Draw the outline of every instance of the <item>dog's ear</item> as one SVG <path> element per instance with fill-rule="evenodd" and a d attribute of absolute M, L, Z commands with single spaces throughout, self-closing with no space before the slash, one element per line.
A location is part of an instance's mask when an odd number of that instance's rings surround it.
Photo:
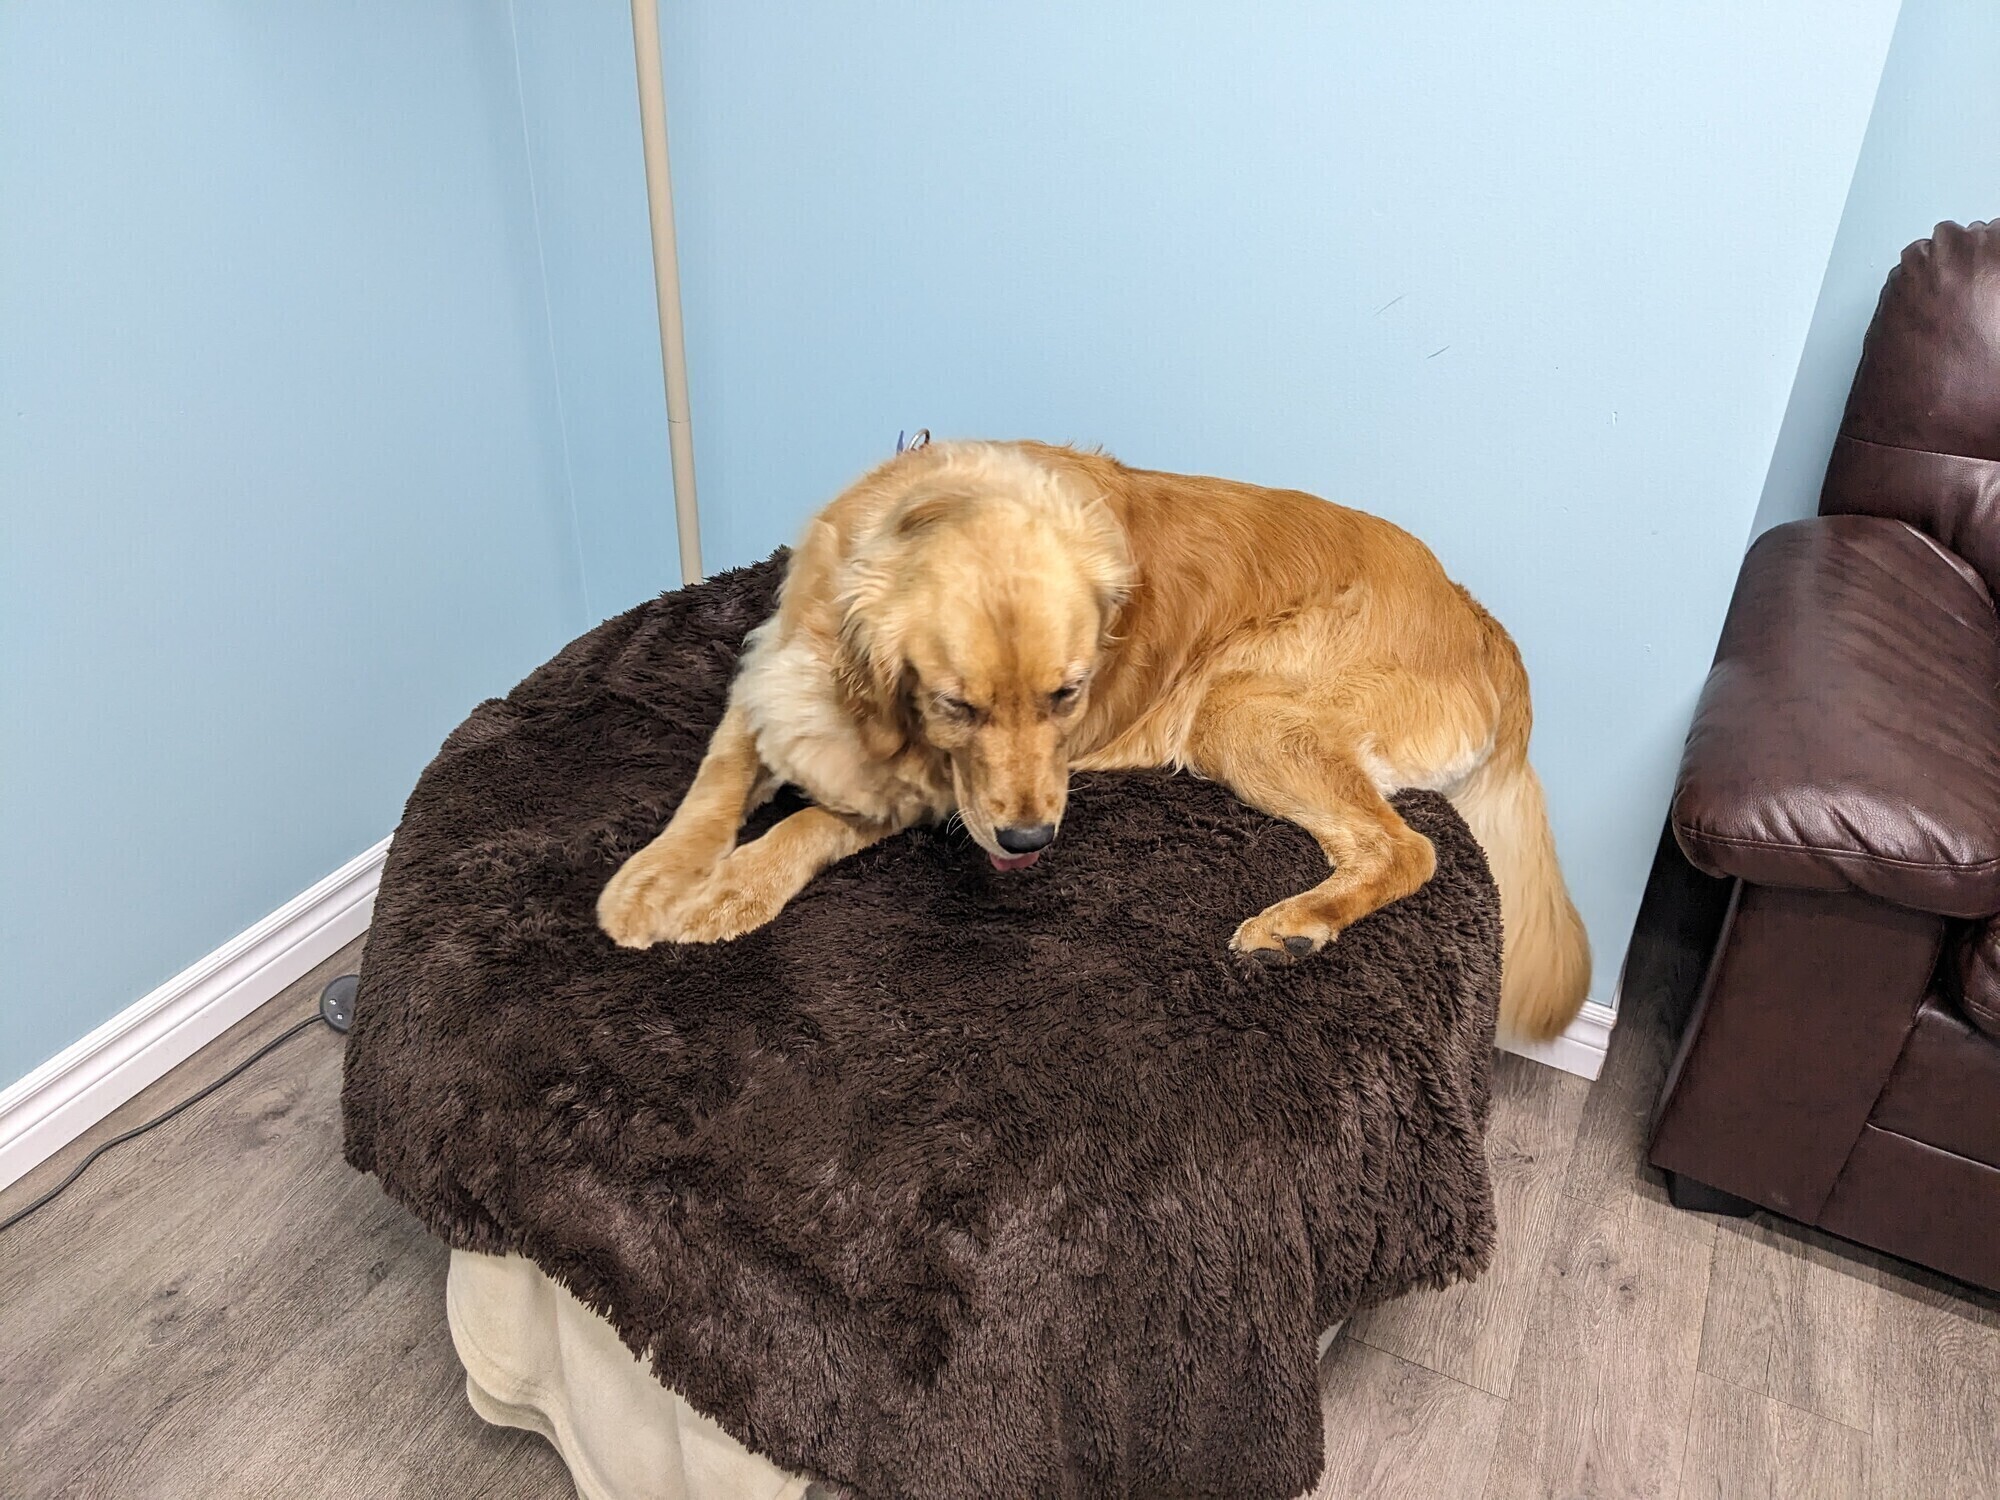
<path fill-rule="evenodd" d="M 1109 645 L 1117 636 L 1117 626 L 1123 609 L 1137 582 L 1137 570 L 1123 526 L 1105 503 L 1095 501 L 1082 506 L 1073 513 L 1071 543 L 1073 553 L 1095 594 L 1101 621 L 1101 645 Z"/>
<path fill-rule="evenodd" d="M 907 666 L 901 647 L 875 616 L 872 606 L 881 604 L 883 590 L 872 585 L 866 568 L 850 573 L 849 587 L 842 590 L 840 623 L 833 658 L 833 677 L 843 705 L 852 717 L 870 756 L 888 758 L 903 750 L 910 737 L 903 687 Z"/>
<path fill-rule="evenodd" d="M 948 518 L 966 503 L 965 495 L 921 489 L 894 502 L 859 539 L 843 573 L 837 595 L 840 614 L 834 673 L 844 703 L 859 724 L 874 753 L 893 754 L 908 737 L 908 715 L 903 702 L 907 661 L 894 611 L 895 582 L 907 555 L 907 543 Z"/>
<path fill-rule="evenodd" d="M 866 615 L 848 600 L 840 622 L 834 658 L 834 675 L 843 697 L 855 709 L 871 709 L 889 687 L 883 663 L 878 657 L 873 633 Z"/>

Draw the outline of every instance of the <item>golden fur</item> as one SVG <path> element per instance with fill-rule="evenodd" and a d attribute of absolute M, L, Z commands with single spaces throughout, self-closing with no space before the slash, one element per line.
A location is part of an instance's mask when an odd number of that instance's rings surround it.
<path fill-rule="evenodd" d="M 1243 800 L 1312 832 L 1332 866 L 1324 881 L 1240 922 L 1230 947 L 1261 962 L 1286 962 L 1318 949 L 1351 923 L 1419 888 L 1434 870 L 1431 846 L 1385 800 L 1395 790 L 1427 787 L 1450 797 L 1487 852 L 1502 895 L 1505 953 L 1501 1029 L 1525 1040 L 1557 1035 L 1579 1010 L 1590 983 L 1588 944 L 1557 864 L 1538 781 L 1526 758 L 1531 716 L 1526 675 L 1510 637 L 1415 538 L 1383 520 L 1297 492 L 1129 468 L 1108 457 L 1033 443 L 939 443 L 899 455 L 859 481 L 814 518 L 793 557 L 776 612 L 750 636 L 726 712 L 692 787 L 662 834 L 619 869 L 598 902 L 602 928 L 624 946 L 725 940 L 766 923 L 818 870 L 909 824 L 958 812 L 974 840 L 999 863 L 998 829 L 1060 823 L 1070 770 L 1183 767 L 1228 784 Z M 739 847 L 743 818 L 784 782 L 800 786 L 816 803 Z"/>

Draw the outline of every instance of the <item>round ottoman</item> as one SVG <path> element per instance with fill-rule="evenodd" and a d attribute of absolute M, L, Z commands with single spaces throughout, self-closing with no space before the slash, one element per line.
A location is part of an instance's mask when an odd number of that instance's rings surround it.
<path fill-rule="evenodd" d="M 543 1374 L 469 1352 L 472 1396 L 490 1418 L 539 1427 L 562 1443 L 585 1494 L 795 1494 L 809 1478 L 871 1500 L 1150 1495 L 1282 1500 L 1310 1488 L 1320 1466 L 1319 1335 L 1358 1307 L 1477 1273 L 1493 1238 L 1483 1139 L 1499 970 L 1499 903 L 1477 844 L 1442 798 L 1408 793 L 1397 804 L 1439 853 L 1434 880 L 1295 967 L 1244 970 L 1225 947 L 1240 918 L 1321 878 L 1324 858 L 1306 833 L 1241 806 L 1222 786 L 1164 774 L 1078 777 L 1060 844 L 1032 870 L 1002 875 L 950 828 L 905 833 L 824 873 L 769 926 L 728 944 L 622 951 L 595 929 L 594 898 L 617 864 L 665 825 L 720 715 L 742 636 L 771 609 L 783 556 L 645 604 L 590 633 L 454 732 L 409 799 L 379 890 L 345 1069 L 346 1154 L 455 1249 L 452 1316 L 463 1350 L 532 1345 Z M 549 1392 L 551 1379 L 629 1381 L 634 1355 L 657 1377 L 673 1431 L 625 1445 L 623 1479 L 578 1452 L 592 1440 L 556 1409 L 624 1407 Z"/>

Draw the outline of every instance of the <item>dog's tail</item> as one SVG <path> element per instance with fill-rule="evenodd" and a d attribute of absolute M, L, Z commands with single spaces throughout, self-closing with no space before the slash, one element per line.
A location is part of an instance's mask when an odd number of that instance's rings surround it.
<path fill-rule="evenodd" d="M 1451 798 L 1485 852 L 1500 893 L 1503 925 L 1503 974 L 1498 1028 L 1504 1038 L 1545 1042 L 1560 1034 L 1581 1010 L 1590 987 L 1591 959 L 1587 935 L 1560 872 L 1541 785 L 1526 756 L 1530 719 L 1525 676 L 1508 641 L 1505 650 L 1513 670 L 1503 675 L 1503 709 L 1494 752 Z"/>

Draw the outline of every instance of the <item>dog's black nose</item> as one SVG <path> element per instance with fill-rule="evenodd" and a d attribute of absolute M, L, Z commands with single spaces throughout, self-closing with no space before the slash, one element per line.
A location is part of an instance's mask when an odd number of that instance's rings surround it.
<path fill-rule="evenodd" d="M 1027 854 L 1042 850 L 1053 842 L 1056 830 L 1053 824 L 1046 823 L 1040 825 L 1004 828 L 997 829 L 995 833 L 996 840 L 1004 851 L 1010 854 Z"/>

